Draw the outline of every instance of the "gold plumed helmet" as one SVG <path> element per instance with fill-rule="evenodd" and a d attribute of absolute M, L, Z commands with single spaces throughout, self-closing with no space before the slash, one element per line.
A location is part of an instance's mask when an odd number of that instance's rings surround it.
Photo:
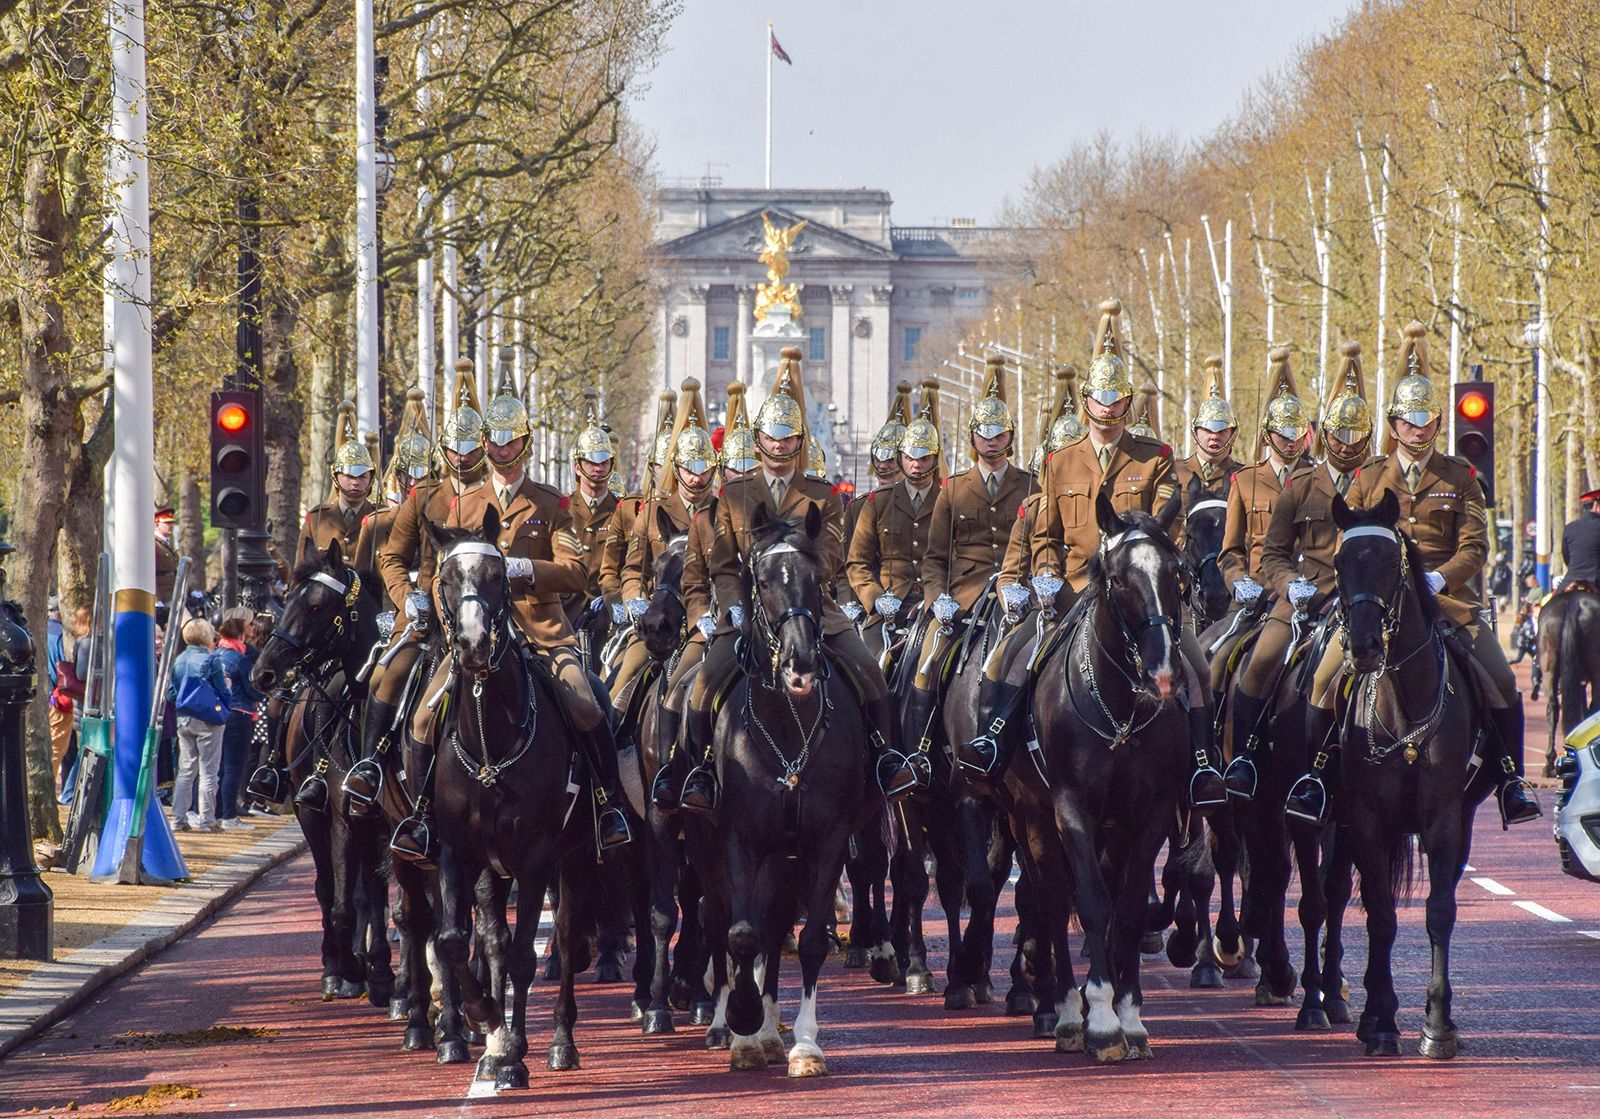
<path fill-rule="evenodd" d="M 531 431 L 527 407 L 518 395 L 512 382 L 511 364 L 508 360 L 500 363 L 500 381 L 495 394 L 486 407 L 483 414 L 484 437 L 487 442 L 501 448 L 520 438 L 525 440 L 521 452 L 515 461 L 520 462 L 531 452 L 531 440 L 527 439 Z"/>
<path fill-rule="evenodd" d="M 1062 372 L 1064 386 L 1060 413 L 1052 422 L 1044 440 L 1046 453 L 1051 454 L 1087 436 L 1087 426 L 1080 417 L 1077 390 L 1078 375 L 1075 367 L 1067 365 Z"/>
<path fill-rule="evenodd" d="M 1208 395 L 1195 412 L 1192 428 L 1201 428 L 1217 433 L 1238 428 L 1238 420 L 1233 408 L 1222 393 L 1222 378 L 1223 360 L 1220 355 L 1209 355 L 1204 362 L 1208 384 Z"/>
<path fill-rule="evenodd" d="M 1159 394 L 1153 386 L 1147 386 L 1138 390 L 1137 397 L 1131 412 L 1138 418 L 1128 428 L 1129 433 L 1151 439 L 1159 439 Z"/>
<path fill-rule="evenodd" d="M 717 453 L 707 429 L 700 382 L 696 378 L 688 377 L 681 384 L 673 438 L 672 463 L 675 470 L 664 480 L 663 489 L 667 492 L 676 492 L 679 488 L 676 468 L 681 467 L 695 474 L 707 473 L 717 464 Z"/>
<path fill-rule="evenodd" d="M 456 363 L 455 379 L 451 400 L 452 405 L 440 430 L 439 446 L 462 456 L 480 447 L 483 433 L 483 418 L 476 391 L 473 365 L 470 359 L 461 359 Z"/>
<path fill-rule="evenodd" d="M 1101 316 L 1094 344 L 1094 353 L 1083 387 L 1083 395 L 1094 399 L 1098 403 L 1108 406 L 1133 395 L 1133 383 L 1124 358 L 1119 328 L 1120 300 L 1111 297 L 1100 305 Z"/>
<path fill-rule="evenodd" d="M 660 467 L 667 464 L 671 456 L 672 434 L 674 429 L 677 394 L 675 390 L 665 389 L 658 398 L 658 413 L 656 431 L 648 461 L 650 465 Z"/>
<path fill-rule="evenodd" d="M 900 441 L 910 420 L 911 405 L 910 400 L 912 385 L 908 380 L 901 380 L 897 385 L 895 398 L 886 421 L 874 437 L 871 444 L 871 456 L 875 462 L 883 462 L 895 459 Z"/>
<path fill-rule="evenodd" d="M 1414 321 L 1405 327 L 1399 363 L 1405 372 L 1395 386 L 1387 414 L 1390 420 L 1402 419 L 1419 427 L 1425 426 L 1441 416 L 1441 407 L 1430 377 L 1426 329 L 1420 322 Z"/>
<path fill-rule="evenodd" d="M 931 376 L 924 379 L 921 384 L 922 393 L 917 415 L 907 426 L 898 446 L 899 453 L 912 459 L 941 454 L 942 444 L 939 427 L 939 402 L 940 384 L 937 378 Z"/>
<path fill-rule="evenodd" d="M 1263 436 L 1268 432 L 1293 440 L 1302 438 L 1310 428 L 1310 422 L 1306 407 L 1299 396 L 1290 365 L 1290 351 L 1285 347 L 1276 347 L 1269 353 L 1273 393 L 1266 408 L 1262 426 Z"/>
<path fill-rule="evenodd" d="M 757 432 L 775 441 L 807 433 L 805 416 L 803 382 L 801 376 L 801 351 L 796 345 L 782 348 L 773 391 L 762 404 L 758 412 L 755 425 Z M 783 461 L 798 457 L 806 442 L 804 438 L 791 455 L 780 458 L 767 451 L 770 457 Z"/>
<path fill-rule="evenodd" d="M 372 455 L 365 443 L 356 432 L 356 404 L 346 400 L 338 406 L 336 421 L 335 444 L 332 462 L 332 473 L 359 477 L 373 472 L 375 468 Z"/>
<path fill-rule="evenodd" d="M 755 469 L 758 464 L 754 432 L 749 423 L 745 396 L 746 388 L 741 382 L 735 381 L 729 384 L 727 417 L 720 456 L 720 465 L 724 468 L 746 473 Z"/>
<path fill-rule="evenodd" d="M 969 423 L 969 436 L 981 436 L 985 438 L 995 438 L 1007 432 L 1014 432 L 1016 426 L 1008 405 L 1005 389 L 1005 361 L 1002 355 L 994 354 L 987 359 L 984 387 L 980 398 L 973 407 Z"/>
<path fill-rule="evenodd" d="M 1331 436 L 1347 444 L 1354 444 L 1360 448 L 1360 457 L 1364 458 L 1372 434 L 1373 420 L 1372 410 L 1365 396 L 1359 342 L 1350 341 L 1341 346 L 1341 365 L 1339 377 L 1324 410 L 1321 432 L 1325 448 L 1327 438 Z"/>
<path fill-rule="evenodd" d="M 616 457 L 611 435 L 601 424 L 599 390 L 592 387 L 583 390 L 585 423 L 574 443 L 571 454 L 574 464 L 585 462 L 597 465 L 607 465 L 614 474 Z"/>
<path fill-rule="evenodd" d="M 428 434 L 428 424 L 423 391 L 420 387 L 413 387 L 407 391 L 407 399 L 395 441 L 393 455 L 389 466 L 390 474 L 413 484 L 429 475 L 432 444 Z"/>
<path fill-rule="evenodd" d="M 826 453 L 816 436 L 813 434 L 808 437 L 808 462 L 806 472 L 808 476 L 823 480 L 827 478 L 827 466 Z"/>

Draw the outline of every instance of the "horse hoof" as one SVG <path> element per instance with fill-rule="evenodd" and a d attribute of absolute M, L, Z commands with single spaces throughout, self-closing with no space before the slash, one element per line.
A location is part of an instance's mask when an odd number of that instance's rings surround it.
<path fill-rule="evenodd" d="M 701 999 L 695 1001 L 690 1010 L 690 1024 L 697 1026 L 709 1026 L 714 1016 L 714 1005 L 710 1000 Z"/>
<path fill-rule="evenodd" d="M 323 981 L 322 992 L 323 1001 L 348 1000 L 359 998 L 364 992 L 364 985 L 359 981 L 348 980 L 335 976 L 325 976 Z"/>
<path fill-rule="evenodd" d="M 1243 955 L 1239 961 L 1233 965 L 1224 967 L 1223 973 L 1226 978 L 1236 979 L 1254 980 L 1261 978 L 1262 973 L 1258 962 L 1251 955 Z"/>
<path fill-rule="evenodd" d="M 1166 943 L 1166 954 L 1170 964 L 1178 968 L 1188 968 L 1193 966 L 1197 959 L 1198 935 L 1193 926 L 1178 926 L 1168 937 Z"/>
<path fill-rule="evenodd" d="M 682 1010 L 689 1010 L 695 993 L 694 989 L 687 979 L 678 978 L 673 981 L 669 998 L 669 1004 L 673 1009 Z"/>
<path fill-rule="evenodd" d="M 1008 993 L 1005 1005 L 1005 1016 L 1028 1016 L 1034 1014 L 1038 1008 L 1038 999 L 1030 992 L 1014 990 Z"/>
<path fill-rule="evenodd" d="M 977 1005 L 976 994 L 969 985 L 962 984 L 949 986 L 946 990 L 944 998 L 944 1010 L 951 1011 L 971 1009 Z"/>
<path fill-rule="evenodd" d="M 1326 1016 L 1331 1024 L 1350 1024 L 1351 1020 L 1349 1005 L 1346 999 L 1334 997 L 1326 1000 Z"/>
<path fill-rule="evenodd" d="M 437 1047 L 436 1064 L 466 1064 L 470 1059 L 468 1048 L 464 1041 L 456 1040 L 440 1042 Z"/>
<path fill-rule="evenodd" d="M 1212 941 L 1212 953 L 1218 964 L 1224 968 L 1233 968 L 1239 964 L 1244 955 L 1243 942 L 1236 940 L 1234 950 L 1230 952 L 1223 949 L 1221 938 L 1213 934 Z"/>
<path fill-rule="evenodd" d="M 1373 1032 L 1366 1042 L 1366 1056 L 1375 1056 L 1397 1057 L 1401 1055 L 1400 1036 L 1397 1032 Z"/>
<path fill-rule="evenodd" d="M 1083 1052 L 1085 1048 L 1085 1039 L 1084 1032 L 1081 1026 L 1071 1026 L 1058 1029 L 1052 1031 L 1054 1038 L 1056 1053 L 1072 1053 Z"/>
<path fill-rule="evenodd" d="M 1220 989 L 1224 987 L 1222 972 L 1216 965 L 1208 961 L 1202 961 L 1192 966 L 1189 987 L 1196 989 Z"/>
<path fill-rule="evenodd" d="M 1153 1060 L 1154 1054 L 1147 1037 L 1128 1038 L 1128 1047 L 1127 1060 Z"/>
<path fill-rule="evenodd" d="M 577 1047 L 571 1043 L 558 1043 L 551 1046 L 548 1053 L 547 1070 L 552 1071 L 567 1071 L 576 1070 L 581 1067 Z"/>
<path fill-rule="evenodd" d="M 843 967 L 847 969 L 862 969 L 868 966 L 868 954 L 865 948 L 852 944 L 847 949 L 844 956 Z"/>
<path fill-rule="evenodd" d="M 1290 996 L 1280 995 L 1271 990 L 1270 985 L 1263 980 L 1255 986 L 1254 1005 L 1260 1007 L 1282 1006 L 1287 1004 Z"/>
<path fill-rule="evenodd" d="M 761 1044 L 748 1040 L 742 1040 L 737 1044 L 732 1045 L 730 1051 L 730 1070 L 735 1071 L 761 1071 L 766 1069 L 769 1063 L 765 1049 Z"/>
<path fill-rule="evenodd" d="M 529 1085 L 529 1073 L 525 1064 L 521 1060 L 511 1064 L 503 1065 L 499 1068 L 494 1077 L 494 1086 L 497 1091 L 527 1089 Z"/>
<path fill-rule="evenodd" d="M 783 1063 L 786 1059 L 786 1053 L 782 1041 L 778 1038 L 763 1038 L 760 1043 L 764 1054 L 769 1064 Z"/>
<path fill-rule="evenodd" d="M 1369 1042 L 1376 1032 L 1376 1018 L 1364 1011 L 1357 1023 L 1355 1034 L 1358 1041 Z"/>
<path fill-rule="evenodd" d="M 485 1042 L 485 1038 L 482 1032 L 476 1028 L 469 1025 L 465 1030 L 465 1040 L 470 1045 L 483 1045 Z"/>
<path fill-rule="evenodd" d="M 791 1056 L 788 1061 L 788 1076 L 792 1078 L 802 1078 L 826 1075 L 827 1069 L 823 1055 L 819 1053 L 803 1053 Z"/>
<path fill-rule="evenodd" d="M 1330 1030 L 1332 1025 L 1328 1015 L 1324 1010 L 1316 1008 L 1302 1008 L 1297 1015 L 1295 1027 L 1297 1030 L 1318 1031 Z"/>
<path fill-rule="evenodd" d="M 1056 1036 L 1059 1018 L 1053 1010 L 1035 1011 L 1033 1015 L 1033 1037 L 1038 1038 L 1050 1038 Z"/>
<path fill-rule="evenodd" d="M 486 1053 L 478 1061 L 475 1068 L 474 1080 L 480 1082 L 488 1082 L 496 1080 L 501 1057 Z"/>
<path fill-rule="evenodd" d="M 872 956 L 869 966 L 869 975 L 876 982 L 883 985 L 897 985 L 905 981 L 897 962 L 891 955 Z"/>
<path fill-rule="evenodd" d="M 644 1016 L 644 1011 L 637 1000 L 631 1000 L 629 1014 L 630 1021 L 639 1022 L 643 1020 Z"/>
<path fill-rule="evenodd" d="M 1154 931 L 1143 934 L 1140 945 L 1141 954 L 1148 955 L 1158 954 L 1164 949 L 1164 937 L 1162 931 Z"/>
<path fill-rule="evenodd" d="M 706 1048 L 713 1050 L 730 1048 L 731 1042 L 731 1031 L 726 1027 L 709 1027 L 706 1033 Z"/>
<path fill-rule="evenodd" d="M 389 1005 L 389 1021 L 405 1021 L 409 1016 L 409 1006 L 408 1001 L 402 998 L 391 998 Z"/>
<path fill-rule="evenodd" d="M 1445 1060 L 1453 1058 L 1461 1051 L 1460 1035 L 1453 1030 L 1443 1035 L 1433 1035 L 1424 1030 L 1418 1050 L 1422 1056 L 1432 1059 Z"/>
<path fill-rule="evenodd" d="M 1129 1054 L 1129 1044 L 1120 1029 L 1109 1035 L 1089 1035 L 1085 1037 L 1085 1048 L 1097 1063 L 1107 1064 L 1122 1062 Z"/>
<path fill-rule="evenodd" d="M 931 994 L 936 993 L 935 985 L 931 974 L 926 972 L 909 973 L 906 977 L 906 993 L 911 994 Z"/>
<path fill-rule="evenodd" d="M 644 1035 L 653 1035 L 666 1034 L 676 1032 L 670 1010 L 651 1010 L 644 1013 L 642 1031 Z"/>
<path fill-rule="evenodd" d="M 972 990 L 977 1003 L 981 1005 L 991 1004 L 994 1000 L 992 983 L 985 979 L 974 984 Z"/>
<path fill-rule="evenodd" d="M 433 1049 L 434 1044 L 431 1030 L 426 1027 L 413 1025 L 408 1027 L 404 1034 L 403 1051 L 423 1051 Z"/>
<path fill-rule="evenodd" d="M 610 984 L 623 982 L 623 973 L 620 963 L 613 957 L 606 957 L 597 963 L 595 969 L 596 974 L 594 982 L 598 984 Z"/>

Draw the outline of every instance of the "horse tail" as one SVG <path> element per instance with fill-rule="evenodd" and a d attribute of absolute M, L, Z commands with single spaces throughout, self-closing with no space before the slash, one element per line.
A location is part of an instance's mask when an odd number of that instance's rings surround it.
<path fill-rule="evenodd" d="M 1585 652 L 1582 641 L 1581 602 L 1574 595 L 1563 612 L 1556 656 L 1551 672 L 1551 696 L 1555 706 L 1549 716 L 1552 737 L 1571 728 L 1561 724 L 1566 721 L 1576 722 L 1588 715 L 1585 688 Z"/>
<path fill-rule="evenodd" d="M 1396 838 L 1389 852 L 1389 876 L 1392 895 L 1398 904 L 1408 901 L 1412 896 L 1416 869 L 1418 864 L 1416 836 L 1409 834 L 1402 834 Z"/>

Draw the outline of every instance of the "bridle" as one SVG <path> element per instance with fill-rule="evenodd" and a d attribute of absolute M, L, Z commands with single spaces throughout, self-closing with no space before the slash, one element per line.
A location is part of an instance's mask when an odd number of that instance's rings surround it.
<path fill-rule="evenodd" d="M 453 610 L 443 594 L 439 595 L 440 621 L 453 668 L 459 672 L 455 646 L 456 620 L 461 607 L 469 603 L 478 603 L 486 613 L 491 653 L 488 666 L 473 675 L 479 682 L 497 668 L 510 641 L 501 642 L 501 631 L 507 628 L 508 599 L 502 579 L 502 592 L 497 602 L 492 605 L 481 595 L 474 593 L 461 594 Z M 471 555 L 490 557 L 497 561 L 503 570 L 505 566 L 505 556 L 495 545 L 479 540 L 462 540 L 451 546 L 439 560 L 437 570 L 442 573 L 445 565 Z"/>
<path fill-rule="evenodd" d="M 1143 675 L 1144 667 L 1137 640 L 1145 630 L 1158 627 L 1166 629 L 1176 652 L 1181 647 L 1179 618 L 1173 615 L 1163 614 L 1150 615 L 1137 625 L 1130 626 L 1119 610 L 1112 610 L 1121 635 L 1125 640 L 1136 674 Z M 1110 553 L 1125 544 L 1141 539 L 1150 540 L 1158 549 L 1162 543 L 1157 537 L 1137 527 L 1109 537 L 1102 537 L 1099 555 L 1101 571 L 1102 597 L 1111 602 L 1112 580 L 1109 561 Z M 1184 588 L 1180 584 L 1180 597 Z M 1181 571 L 1184 564 L 1178 564 Z"/>
<path fill-rule="evenodd" d="M 1381 623 L 1383 660 L 1372 675 L 1382 675 L 1388 666 L 1387 659 L 1390 643 L 1400 624 L 1405 596 L 1403 592 L 1410 575 L 1408 550 L 1395 530 L 1379 525 L 1355 526 L 1343 531 L 1340 549 L 1351 540 L 1366 537 L 1380 538 L 1396 545 L 1399 552 L 1399 576 L 1392 599 L 1368 591 L 1346 597 L 1336 562 L 1334 577 L 1338 606 L 1336 616 L 1337 632 L 1344 645 L 1348 660 L 1349 638 L 1349 613 L 1357 606 L 1366 604 L 1378 607 L 1381 612 Z"/>
<path fill-rule="evenodd" d="M 296 590 L 301 591 L 316 583 L 331 589 L 342 598 L 339 610 L 334 614 L 331 624 L 334 635 L 329 649 L 322 648 L 326 632 L 309 641 L 296 636 L 281 625 L 275 627 L 263 644 L 263 650 L 275 640 L 286 646 L 297 655 L 284 672 L 285 679 L 299 674 L 312 664 L 332 659 L 340 645 L 353 637 L 359 618 L 358 605 L 362 587 L 359 572 L 352 568 L 346 568 L 347 582 L 325 572 L 314 572 Z"/>
<path fill-rule="evenodd" d="M 1205 616 L 1199 598 L 1201 592 L 1202 574 L 1207 565 L 1218 565 L 1220 557 L 1220 548 L 1205 552 L 1191 565 L 1185 556 L 1183 598 L 1188 601 L 1197 618 Z M 1206 498 L 1194 504 L 1185 514 L 1185 544 L 1194 538 L 1190 526 L 1195 515 L 1213 509 L 1219 509 L 1226 513 L 1228 502 L 1218 498 Z"/>
<path fill-rule="evenodd" d="M 811 629 L 811 648 L 818 667 L 817 712 L 811 726 L 807 728 L 787 687 L 781 690 L 797 730 L 801 748 L 794 758 L 788 757 L 761 719 L 755 707 L 753 686 L 746 688 L 744 716 L 749 726 L 759 734 L 781 768 L 777 783 L 780 789 L 794 791 L 800 787 L 803 772 L 810 759 L 810 748 L 819 731 L 825 726 L 832 705 L 827 696 L 827 682 L 831 675 L 831 664 L 823 652 L 823 635 L 817 616 L 800 604 L 791 606 L 775 620 L 769 618 L 761 597 L 757 568 L 761 561 L 776 555 L 799 553 L 800 549 L 786 541 L 780 541 L 751 556 L 749 562 L 752 583 L 751 600 L 751 628 L 767 645 L 767 669 L 764 682 L 767 691 L 778 691 L 778 660 L 781 649 L 779 637 L 784 626 L 795 621 L 809 622 Z"/>
<path fill-rule="evenodd" d="M 769 686 L 775 689 L 779 655 L 781 651 L 780 635 L 784 626 L 796 621 L 809 623 L 811 630 L 811 649 L 819 665 L 819 675 L 826 679 L 830 671 L 828 661 L 822 654 L 823 636 L 820 622 L 814 613 L 801 604 L 792 605 L 775 619 L 768 616 L 760 590 L 760 579 L 757 566 L 763 561 L 777 555 L 799 553 L 799 548 L 786 541 L 780 541 L 751 556 L 749 564 L 752 580 L 751 609 L 751 624 L 754 632 L 766 646 Z"/>

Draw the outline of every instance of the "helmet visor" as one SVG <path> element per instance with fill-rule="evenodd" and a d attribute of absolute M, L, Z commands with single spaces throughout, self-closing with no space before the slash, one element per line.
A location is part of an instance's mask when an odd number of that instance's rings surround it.
<path fill-rule="evenodd" d="M 1110 406 L 1132 395 L 1117 388 L 1106 388 L 1108 389 L 1092 390 L 1085 393 L 1087 397 L 1104 406 Z"/>

